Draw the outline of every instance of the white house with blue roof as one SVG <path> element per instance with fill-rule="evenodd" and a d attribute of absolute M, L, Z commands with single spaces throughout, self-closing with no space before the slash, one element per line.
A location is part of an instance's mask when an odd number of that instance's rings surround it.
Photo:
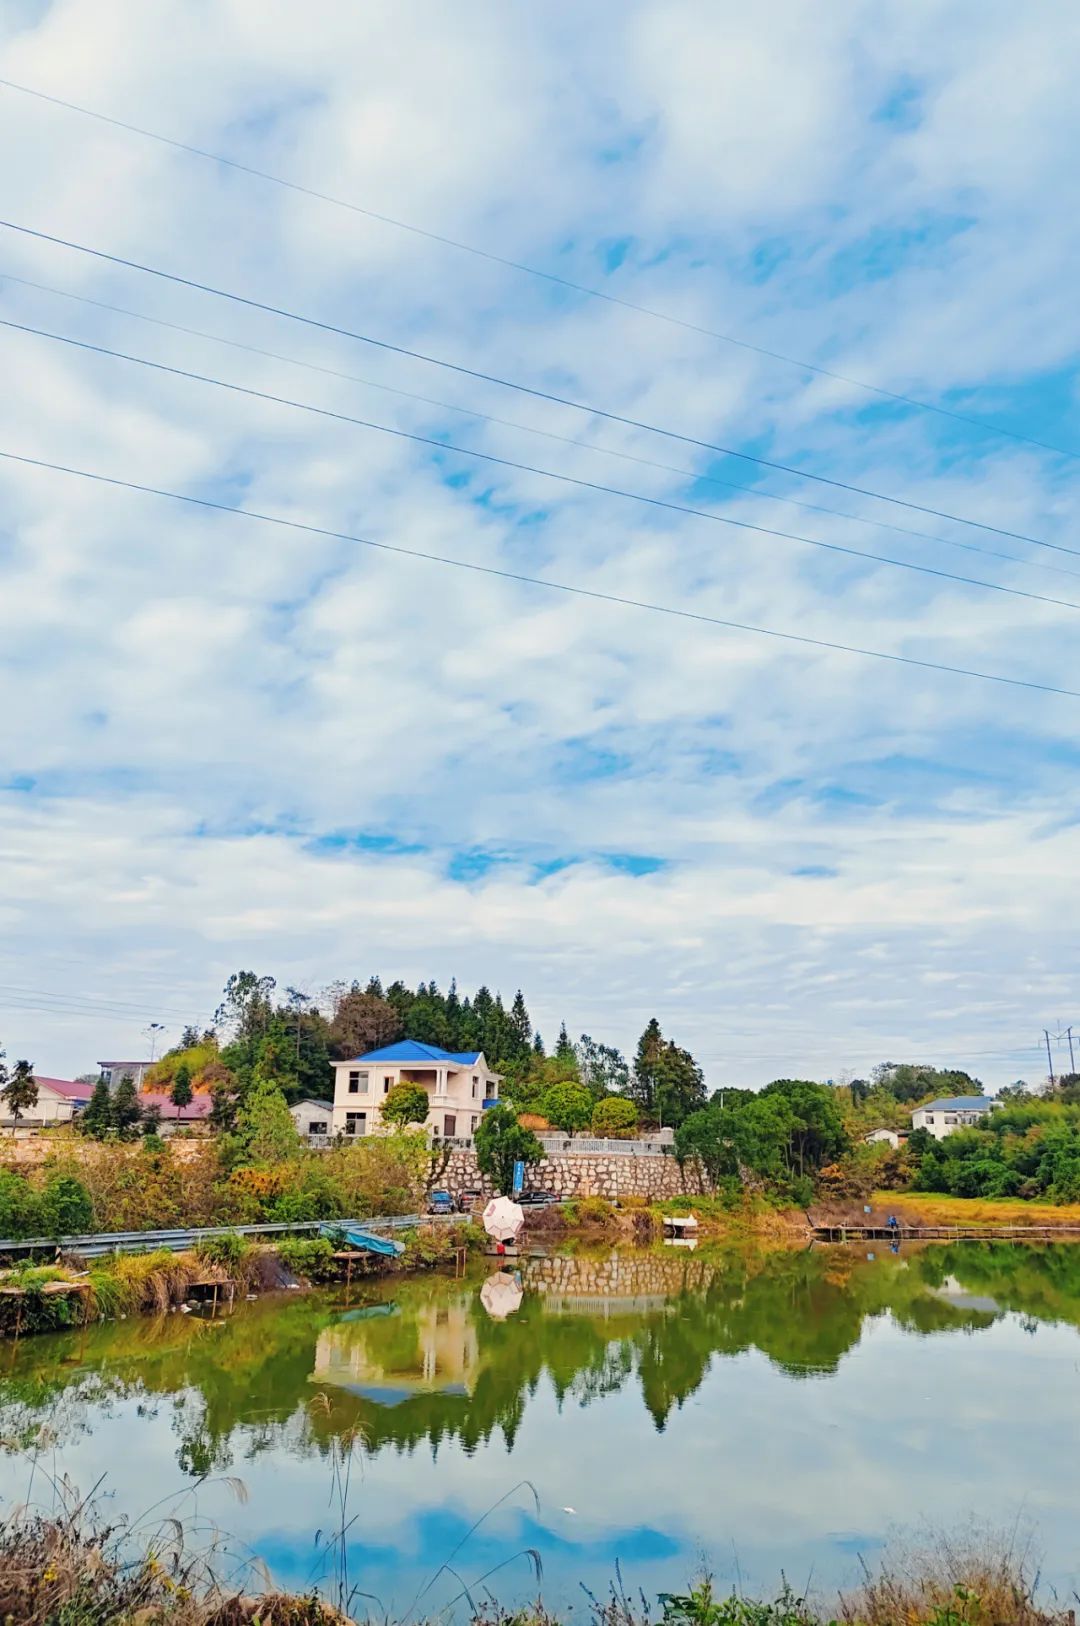
<path fill-rule="evenodd" d="M 998 1104 L 992 1097 L 959 1096 L 950 1098 L 940 1098 L 924 1104 L 912 1111 L 913 1129 L 925 1128 L 934 1138 L 941 1139 L 959 1129 L 977 1127 Z"/>
<path fill-rule="evenodd" d="M 351 1137 L 382 1132 L 381 1101 L 401 1081 L 420 1084 L 429 1096 L 429 1112 L 425 1126 L 432 1135 L 442 1138 L 469 1137 L 474 1131 L 484 1110 L 498 1101 L 500 1076 L 490 1068 L 481 1052 L 453 1053 L 413 1040 L 403 1040 L 351 1059 L 335 1063 L 335 1086 L 333 1108 L 333 1133 Z"/>

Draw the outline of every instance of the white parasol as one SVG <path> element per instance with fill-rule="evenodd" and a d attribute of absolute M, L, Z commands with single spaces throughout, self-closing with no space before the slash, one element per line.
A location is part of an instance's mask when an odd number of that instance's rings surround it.
<path fill-rule="evenodd" d="M 519 1278 L 514 1274 L 504 1271 L 498 1271 L 483 1282 L 480 1291 L 480 1300 L 487 1313 L 494 1319 L 502 1320 L 512 1314 L 520 1307 L 523 1297 L 523 1289 Z"/>
<path fill-rule="evenodd" d="M 524 1214 L 521 1207 L 505 1196 L 496 1196 L 490 1200 L 483 1211 L 482 1219 L 485 1230 L 495 1241 L 506 1242 L 515 1240 L 523 1227 L 524 1221 Z"/>

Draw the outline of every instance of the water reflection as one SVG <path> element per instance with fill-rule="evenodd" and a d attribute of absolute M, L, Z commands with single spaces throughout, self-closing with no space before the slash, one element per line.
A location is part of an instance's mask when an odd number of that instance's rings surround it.
<path fill-rule="evenodd" d="M 658 1431 L 696 1394 L 714 1363 L 754 1349 L 796 1381 L 828 1374 L 857 1346 L 868 1324 L 883 1318 L 919 1335 L 982 1331 L 1014 1311 L 1031 1333 L 1049 1321 L 1080 1326 L 1080 1247 L 963 1243 L 874 1258 L 844 1247 L 754 1254 L 731 1252 L 615 1254 L 522 1261 L 520 1271 L 464 1281 L 433 1278 L 398 1280 L 357 1304 L 324 1294 L 242 1305 L 230 1319 L 214 1324 L 178 1316 L 103 1325 L 29 1341 L 5 1351 L 6 1374 L 0 1387 L 0 1434 L 24 1445 L 47 1414 L 53 1435 L 84 1426 L 87 1408 L 125 1395 L 173 1400 L 178 1462 L 194 1475 L 273 1446 L 287 1424 L 290 1452 L 324 1452 L 334 1437 L 361 1426 L 369 1453 L 456 1438 L 468 1451 L 495 1437 L 512 1447 L 531 1395 L 546 1377 L 558 1398 L 587 1405 L 623 1389 L 638 1396 Z M 312 1409 L 310 1399 L 324 1390 L 334 1404 Z"/>

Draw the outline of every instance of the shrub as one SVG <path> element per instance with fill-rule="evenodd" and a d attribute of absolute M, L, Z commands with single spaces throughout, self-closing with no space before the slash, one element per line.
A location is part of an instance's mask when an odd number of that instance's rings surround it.
<path fill-rule="evenodd" d="M 219 1236 L 204 1238 L 197 1243 L 194 1251 L 197 1258 L 205 1263 L 226 1269 L 236 1269 L 251 1251 L 251 1245 L 236 1232 L 227 1232 Z"/>
<path fill-rule="evenodd" d="M 288 1237 L 280 1240 L 277 1245 L 277 1252 L 282 1261 L 295 1276 L 314 1282 L 323 1282 L 336 1279 L 340 1274 L 340 1264 L 334 1258 L 334 1244 L 325 1237 L 306 1238 Z"/>
<path fill-rule="evenodd" d="M 40 1204 L 43 1233 L 55 1238 L 89 1232 L 93 1223 L 93 1207 L 87 1187 L 73 1175 L 55 1174 L 46 1181 Z"/>
<path fill-rule="evenodd" d="M 540 1103 L 540 1110 L 551 1124 L 569 1134 L 587 1127 L 591 1123 L 593 1112 L 593 1102 L 589 1091 L 582 1085 L 568 1081 L 555 1085 L 544 1094 Z"/>
<path fill-rule="evenodd" d="M 610 1095 L 597 1103 L 592 1113 L 592 1129 L 595 1136 L 603 1138 L 630 1138 L 636 1133 L 638 1122 L 638 1112 L 635 1103 L 624 1097 Z"/>
<path fill-rule="evenodd" d="M 0 1236 L 16 1239 L 40 1235 L 42 1231 L 42 1221 L 40 1199 L 37 1192 L 31 1187 L 24 1176 L 8 1169 L 0 1169 Z"/>

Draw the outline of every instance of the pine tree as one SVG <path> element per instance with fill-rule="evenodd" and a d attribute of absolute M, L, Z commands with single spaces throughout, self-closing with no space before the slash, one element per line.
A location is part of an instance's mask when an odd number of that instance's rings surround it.
<path fill-rule="evenodd" d="M 3 1087 L 2 1094 L 17 1125 L 23 1111 L 36 1105 L 38 1100 L 38 1087 L 34 1076 L 32 1063 L 22 1058 L 16 1062 L 9 1077 Z"/>
<path fill-rule="evenodd" d="M 182 1063 L 178 1066 L 174 1076 L 171 1089 L 171 1100 L 178 1110 L 178 1115 L 182 1117 L 183 1109 L 191 1104 L 193 1097 L 190 1069 L 186 1063 Z"/>
<path fill-rule="evenodd" d="M 518 1057 L 527 1055 L 532 1037 L 532 1026 L 521 989 L 519 987 L 513 1001 L 509 1017 L 509 1036 L 511 1048 L 507 1056 Z"/>
<path fill-rule="evenodd" d="M 532 1048 L 533 1054 L 541 1058 L 545 1057 L 545 1048 L 541 1033 L 538 1029 L 533 1037 Z"/>
<path fill-rule="evenodd" d="M 554 1054 L 555 1059 L 561 1063 L 576 1062 L 576 1052 L 569 1038 L 565 1022 L 561 1024 Z"/>
<path fill-rule="evenodd" d="M 638 1042 L 629 1093 L 646 1115 L 655 1114 L 661 1065 L 664 1049 L 664 1041 L 658 1020 L 654 1017 L 648 1023 Z"/>
<path fill-rule="evenodd" d="M 122 1139 L 128 1139 L 139 1124 L 142 1114 L 133 1078 L 129 1073 L 122 1078 L 112 1099 L 111 1108 L 113 1125 Z"/>
<path fill-rule="evenodd" d="M 96 1083 L 90 1100 L 78 1119 L 78 1124 L 82 1133 L 94 1139 L 102 1140 L 114 1127 L 112 1098 L 108 1084 L 104 1077 L 100 1077 Z"/>

